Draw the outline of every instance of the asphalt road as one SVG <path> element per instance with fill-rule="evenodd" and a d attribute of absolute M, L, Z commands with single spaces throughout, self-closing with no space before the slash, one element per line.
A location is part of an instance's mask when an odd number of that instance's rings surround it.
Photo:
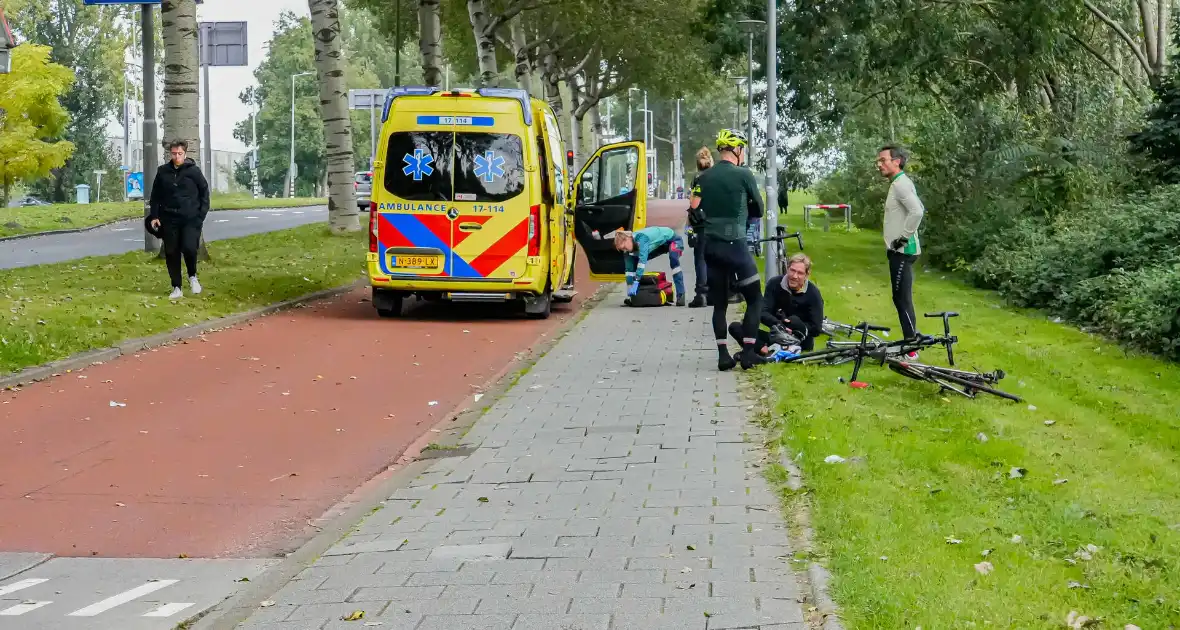
<path fill-rule="evenodd" d="M 85 232 L 42 236 L 0 242 L 0 270 L 61 262 L 92 256 L 112 255 L 141 250 L 143 246 L 142 220 L 130 220 Z M 211 241 L 240 237 L 285 229 L 327 220 L 327 206 L 310 206 L 306 207 L 216 211 L 210 213 L 205 222 L 204 232 L 206 240 Z"/>

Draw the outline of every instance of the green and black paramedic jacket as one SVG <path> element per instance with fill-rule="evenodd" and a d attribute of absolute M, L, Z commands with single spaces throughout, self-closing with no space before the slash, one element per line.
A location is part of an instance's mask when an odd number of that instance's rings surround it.
<path fill-rule="evenodd" d="M 760 219 L 764 214 L 763 202 L 754 174 L 747 168 L 722 160 L 710 168 L 700 173 L 692 192 L 693 196 L 699 198 L 699 207 L 703 209 L 705 217 L 703 233 L 707 239 L 731 242 L 745 240 L 748 222 L 753 219 Z"/>

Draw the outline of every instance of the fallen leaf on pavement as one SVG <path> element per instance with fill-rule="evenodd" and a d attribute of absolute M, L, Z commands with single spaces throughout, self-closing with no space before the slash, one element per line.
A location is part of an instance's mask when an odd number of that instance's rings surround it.
<path fill-rule="evenodd" d="M 356 610 L 349 614 L 341 617 L 341 620 L 346 621 L 355 621 L 363 619 L 365 612 L 362 610 Z"/>
<path fill-rule="evenodd" d="M 125 507 L 125 504 L 120 502 L 116 502 L 115 505 L 115 506 L 120 507 Z"/>
<path fill-rule="evenodd" d="M 482 503 L 486 503 L 490 500 L 486 497 L 479 497 L 477 500 Z"/>
<path fill-rule="evenodd" d="M 110 407 L 126 407 L 126 403 L 122 403 L 111 400 L 109 404 Z"/>
<path fill-rule="evenodd" d="M 984 561 L 974 565 L 975 570 L 983 575 L 987 575 L 994 570 L 994 566 L 990 562 Z"/>
<path fill-rule="evenodd" d="M 430 401 L 429 403 L 428 401 L 428 406 L 436 406 L 439 404 L 438 401 Z"/>
<path fill-rule="evenodd" d="M 684 567 L 679 571 L 683 574 L 692 572 L 692 568 L 688 567 Z"/>
<path fill-rule="evenodd" d="M 188 555 L 184 553 L 182 553 L 178 555 L 179 560 L 180 559 L 187 559 L 188 557 Z"/>
<path fill-rule="evenodd" d="M 272 600 L 268 600 L 260 602 L 260 607 L 270 607 L 275 605 L 275 602 Z"/>
<path fill-rule="evenodd" d="M 696 550 L 695 549 L 695 546 L 691 545 L 687 545 L 687 550 L 692 551 Z"/>

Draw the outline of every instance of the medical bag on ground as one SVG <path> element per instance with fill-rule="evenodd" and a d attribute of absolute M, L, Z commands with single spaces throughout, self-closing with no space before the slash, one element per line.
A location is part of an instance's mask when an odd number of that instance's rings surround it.
<path fill-rule="evenodd" d="M 672 283 L 668 281 L 665 272 L 659 272 L 653 275 L 645 275 L 640 278 L 638 290 L 635 295 L 627 298 L 624 303 L 629 306 L 636 307 L 647 307 L 671 305 L 674 301 L 674 288 Z"/>

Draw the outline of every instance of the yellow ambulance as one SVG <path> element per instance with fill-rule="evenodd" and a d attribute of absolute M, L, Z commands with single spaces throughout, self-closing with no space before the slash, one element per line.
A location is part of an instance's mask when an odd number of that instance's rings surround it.
<path fill-rule="evenodd" d="M 370 200 L 368 270 L 374 307 L 383 318 L 400 316 L 405 297 L 462 302 L 516 302 L 529 317 L 548 318 L 552 302 L 568 302 L 574 295 L 575 240 L 583 245 L 594 280 L 622 279 L 623 260 L 606 237 L 616 229 L 638 229 L 645 225 L 645 196 L 636 183 L 647 181 L 642 144 L 631 142 L 605 146 L 596 153 L 572 184 L 569 178 L 572 154 L 564 151 L 557 119 L 547 104 L 518 89 L 494 88 L 443 90 L 437 87 L 400 87 L 389 90 L 384 104 Z"/>

